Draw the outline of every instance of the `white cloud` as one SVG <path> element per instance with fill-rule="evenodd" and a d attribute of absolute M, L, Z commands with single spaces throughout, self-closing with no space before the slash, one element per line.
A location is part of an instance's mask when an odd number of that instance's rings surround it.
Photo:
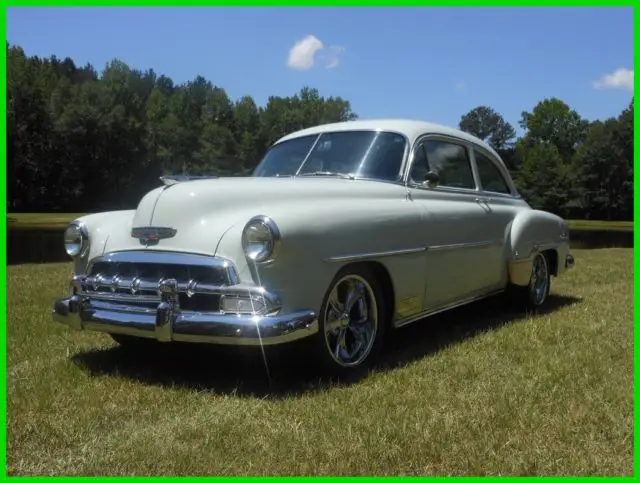
<path fill-rule="evenodd" d="M 325 64 L 325 69 L 332 69 L 336 67 L 340 64 L 340 55 L 344 53 L 345 49 L 341 46 L 331 46 L 322 53 L 322 57 Z"/>
<path fill-rule="evenodd" d="M 287 64 L 290 68 L 298 70 L 308 70 L 315 66 L 317 60 L 323 64 L 325 68 L 330 69 L 337 67 L 340 63 L 340 57 L 345 51 L 344 47 L 338 46 L 333 46 L 325 47 L 322 41 L 313 35 L 308 35 L 295 43 L 291 48 L 289 52 Z"/>
<path fill-rule="evenodd" d="M 455 89 L 459 92 L 465 92 L 467 89 L 467 84 L 463 81 L 459 81 L 454 85 Z"/>
<path fill-rule="evenodd" d="M 623 89 L 633 91 L 634 77 L 634 71 L 624 68 L 619 68 L 612 73 L 604 75 L 600 80 L 593 82 L 593 87 L 597 89 Z"/>

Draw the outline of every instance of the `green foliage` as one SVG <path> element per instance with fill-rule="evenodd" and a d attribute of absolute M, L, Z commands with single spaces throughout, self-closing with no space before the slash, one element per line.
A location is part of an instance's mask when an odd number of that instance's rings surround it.
<path fill-rule="evenodd" d="M 459 128 L 486 141 L 498 152 L 513 175 L 520 193 L 535 208 L 550 211 L 567 218 L 613 220 L 633 220 L 633 100 L 618 118 L 591 122 L 584 119 L 564 102 L 556 98 L 548 98 L 538 103 L 531 112 L 524 111 L 519 124 L 526 133 L 512 144 L 515 132 L 499 113 L 486 106 L 476 107 L 460 118 Z"/>
<path fill-rule="evenodd" d="M 516 150 L 522 168 L 517 172 L 516 180 L 525 197 L 533 206 L 551 211 L 566 217 L 580 217 L 610 220 L 632 220 L 633 188 L 633 103 L 618 118 L 601 121 L 588 122 L 566 104 L 558 99 L 545 99 L 534 108 L 532 113 L 523 112 L 521 125 L 527 132 L 518 142 Z"/>
<path fill-rule="evenodd" d="M 530 146 L 537 144 L 554 145 L 562 158 L 566 160 L 572 156 L 585 139 L 589 123 L 562 101 L 556 98 L 550 98 L 542 101 L 536 105 L 531 113 L 524 111 L 519 125 L 526 131 L 525 142 Z"/>
<path fill-rule="evenodd" d="M 93 211 L 135 207 L 142 195 L 157 184 L 159 175 L 172 173 L 249 176 L 271 143 L 283 135 L 313 125 L 357 119 L 348 101 L 338 97 L 322 97 L 316 88 L 305 87 L 291 97 L 270 96 L 265 106 L 258 106 L 249 94 L 232 101 L 224 89 L 201 76 L 179 85 L 152 70 L 140 71 L 114 59 L 100 74 L 90 65 L 78 68 L 71 59 L 28 57 L 20 47 L 7 44 L 7 134 L 8 210 L 13 212 L 44 211 Z M 560 99 L 547 98 L 523 114 L 519 123 L 525 134 L 517 140 L 513 126 L 491 107 L 478 106 L 461 117 L 459 128 L 486 141 L 500 154 L 524 197 L 534 207 L 577 219 L 632 220 L 633 214 L 633 102 L 616 118 L 590 123 Z"/>
<path fill-rule="evenodd" d="M 480 106 L 473 109 L 463 116 L 459 124 L 460 129 L 473 135 L 487 142 L 496 150 L 501 150 L 509 147 L 510 143 L 516 136 L 514 128 L 498 113 L 489 107 L 485 106 Z"/>
<path fill-rule="evenodd" d="M 347 100 L 321 97 L 317 90 L 305 87 L 296 95 L 288 97 L 271 97 L 264 108 L 258 107 L 250 95 L 233 102 L 224 89 L 200 76 L 182 85 L 175 85 L 172 80 L 153 71 L 136 70 L 117 60 L 108 63 L 100 75 L 89 65 L 79 68 L 70 59 L 28 57 L 20 47 L 7 44 L 8 82 L 7 138 L 8 192 L 8 211 L 91 211 L 134 207 L 145 192 L 158 184 L 158 176 L 170 173 L 209 174 L 231 176 L 250 174 L 270 143 L 289 132 L 322 123 L 356 119 Z"/>
<path fill-rule="evenodd" d="M 587 140 L 578 152 L 576 158 L 581 183 L 584 188 L 585 198 L 585 204 L 590 213 L 595 217 L 602 219 L 610 219 L 621 213 L 628 219 L 632 219 L 633 197 L 633 103 L 623 111 L 618 118 L 610 119 L 592 124 Z"/>

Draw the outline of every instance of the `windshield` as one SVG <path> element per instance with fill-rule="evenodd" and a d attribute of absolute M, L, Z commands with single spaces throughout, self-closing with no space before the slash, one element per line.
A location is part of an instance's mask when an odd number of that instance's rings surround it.
<path fill-rule="evenodd" d="M 259 177 L 282 176 L 341 176 L 341 175 L 394 181 L 400 179 L 400 171 L 405 152 L 406 140 L 401 134 L 382 131 L 341 131 L 317 134 L 296 138 L 277 144 L 270 149 L 254 171 L 253 176 Z"/>

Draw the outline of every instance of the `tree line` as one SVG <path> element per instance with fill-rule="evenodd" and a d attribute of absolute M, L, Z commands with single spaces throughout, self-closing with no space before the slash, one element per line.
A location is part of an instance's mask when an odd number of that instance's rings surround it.
<path fill-rule="evenodd" d="M 69 58 L 28 56 L 21 47 L 7 43 L 7 211 L 21 212 L 38 211 L 86 212 L 134 207 L 145 192 L 158 185 L 158 176 L 169 173 L 208 174 L 223 176 L 248 176 L 273 141 L 287 133 L 317 124 L 358 119 L 349 102 L 341 97 L 322 97 L 317 89 L 306 87 L 290 97 L 269 96 L 265 106 L 258 106 L 249 94 L 232 101 L 224 89 L 201 76 L 180 85 L 152 70 L 137 70 L 118 60 L 111 61 L 100 73 L 92 65 L 78 66 Z M 515 130 L 497 111 L 482 105 L 461 116 L 459 128 L 487 141 L 499 152 L 512 172 L 519 190 L 532 206 L 572 218 L 632 220 L 633 216 L 633 101 L 614 119 L 587 121 L 560 99 L 548 97 L 521 115 L 520 125 L 525 134 L 517 139 Z"/>

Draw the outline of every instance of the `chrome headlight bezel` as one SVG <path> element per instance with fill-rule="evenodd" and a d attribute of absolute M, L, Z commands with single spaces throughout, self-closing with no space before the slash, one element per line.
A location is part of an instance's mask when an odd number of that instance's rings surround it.
<path fill-rule="evenodd" d="M 254 262 L 262 264 L 270 263 L 274 261 L 281 244 L 281 238 L 279 229 L 277 225 L 270 217 L 263 215 L 257 215 L 248 221 L 242 231 L 242 247 L 246 257 Z"/>
<path fill-rule="evenodd" d="M 75 220 L 69 224 L 64 233 L 64 245 L 66 253 L 72 258 L 83 257 L 88 251 L 90 243 L 88 229 L 84 223 L 78 220 Z"/>

